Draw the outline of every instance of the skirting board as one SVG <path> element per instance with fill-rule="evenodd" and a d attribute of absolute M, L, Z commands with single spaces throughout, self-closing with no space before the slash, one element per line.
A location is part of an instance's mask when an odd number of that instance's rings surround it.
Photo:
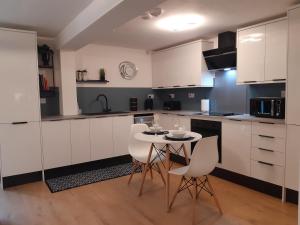
<path fill-rule="evenodd" d="M 42 171 L 39 171 L 35 172 L 29 173 L 17 175 L 7 177 L 3 177 L 2 182 L 3 180 L 3 189 L 19 185 L 35 182 L 43 180 L 42 179 Z"/>

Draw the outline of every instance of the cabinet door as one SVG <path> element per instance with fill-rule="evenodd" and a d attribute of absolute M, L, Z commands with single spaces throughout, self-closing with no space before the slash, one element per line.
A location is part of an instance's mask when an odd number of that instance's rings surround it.
<path fill-rule="evenodd" d="M 250 176 L 251 152 L 251 123 L 243 121 L 224 121 L 222 124 L 222 166 L 223 168 L 243 175 Z"/>
<path fill-rule="evenodd" d="M 0 88 L 1 92 L 0 97 L 0 101 L 3 108 L 0 112 L 0 123 L 7 123 L 25 121 L 39 121 L 40 119 L 39 101 L 38 82 L 37 57 L 37 49 L 36 34 L 27 32 L 4 30 L 0 30 L 0 81 Z"/>
<path fill-rule="evenodd" d="M 299 102 L 300 96 L 300 91 L 299 87 L 300 81 L 300 63 L 299 65 L 300 52 L 300 8 L 291 10 L 288 14 L 289 26 L 289 32 L 288 63 L 288 71 L 287 100 L 287 123 L 290 124 L 300 125 L 300 106 Z"/>
<path fill-rule="evenodd" d="M 3 177 L 22 174 L 39 171 L 43 170 L 42 169 L 42 164 L 40 127 L 40 122 L 28 122 L 30 123 L 13 125 L 11 124 L 0 124 L 0 137 L 1 153 L 2 167 L 1 171 Z"/>
<path fill-rule="evenodd" d="M 94 160 L 98 160 L 113 157 L 113 124 L 112 119 L 113 118 L 110 117 L 106 118 L 100 118 L 90 119 L 90 129 L 91 151 L 91 159 Z"/>
<path fill-rule="evenodd" d="M 299 148 L 300 144 L 300 138 L 299 140 L 300 134 L 300 126 L 290 125 L 288 125 L 287 132 L 287 136 L 286 157 L 286 161 L 285 182 L 285 186 L 298 192 L 299 176 L 299 160 L 300 152 Z"/>
<path fill-rule="evenodd" d="M 42 139 L 43 159 L 43 163 L 44 169 L 48 169 L 66 166 L 71 164 L 71 150 L 70 127 L 70 121 L 46 121 L 42 123 Z"/>
<path fill-rule="evenodd" d="M 266 47 L 265 70 L 265 81 L 274 81 L 284 79 L 286 79 L 287 75 L 287 43 L 288 27 L 287 20 L 282 20 L 277 22 L 271 23 L 266 25 Z"/>
<path fill-rule="evenodd" d="M 247 29 L 238 32 L 237 60 L 237 73 L 238 71 L 237 82 L 240 83 L 255 82 L 259 82 L 264 81 L 265 65 L 265 32 L 266 26 L 265 25 L 257 27 Z"/>
<path fill-rule="evenodd" d="M 129 154 L 128 151 L 129 137 L 131 126 L 133 123 L 133 116 L 121 116 L 117 117 L 113 117 L 113 131 L 114 151 L 114 155 L 117 156 Z"/>
<path fill-rule="evenodd" d="M 86 162 L 91 160 L 90 138 L 90 136 L 89 119 L 78 119 L 76 120 L 71 120 L 71 144 L 72 154 L 71 160 L 72 164 L 76 164 Z"/>

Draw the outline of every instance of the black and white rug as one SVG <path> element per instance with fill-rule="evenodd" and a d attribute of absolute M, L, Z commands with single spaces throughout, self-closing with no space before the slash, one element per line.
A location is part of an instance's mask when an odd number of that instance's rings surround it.
<path fill-rule="evenodd" d="M 46 182 L 51 192 L 53 193 L 73 188 L 102 181 L 128 175 L 131 174 L 132 170 L 132 165 L 131 163 L 128 163 L 115 166 L 100 169 L 89 171 L 79 173 L 55 178 L 47 179 Z M 135 172 L 139 172 L 142 170 L 139 170 Z"/>

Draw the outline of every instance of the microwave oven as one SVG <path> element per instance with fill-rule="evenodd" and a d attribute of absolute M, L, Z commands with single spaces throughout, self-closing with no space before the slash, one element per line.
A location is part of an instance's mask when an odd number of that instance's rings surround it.
<path fill-rule="evenodd" d="M 280 119 L 284 119 L 285 117 L 285 98 L 275 97 L 260 97 L 258 98 L 254 98 L 250 99 L 250 115 L 258 117 L 271 118 Z"/>

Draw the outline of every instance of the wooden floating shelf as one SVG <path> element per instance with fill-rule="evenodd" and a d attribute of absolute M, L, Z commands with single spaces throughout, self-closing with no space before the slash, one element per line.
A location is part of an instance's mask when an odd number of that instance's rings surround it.
<path fill-rule="evenodd" d="M 102 81 L 103 80 L 87 80 L 85 81 L 75 81 L 79 84 L 90 83 L 107 83 L 110 81 L 106 80 Z"/>

